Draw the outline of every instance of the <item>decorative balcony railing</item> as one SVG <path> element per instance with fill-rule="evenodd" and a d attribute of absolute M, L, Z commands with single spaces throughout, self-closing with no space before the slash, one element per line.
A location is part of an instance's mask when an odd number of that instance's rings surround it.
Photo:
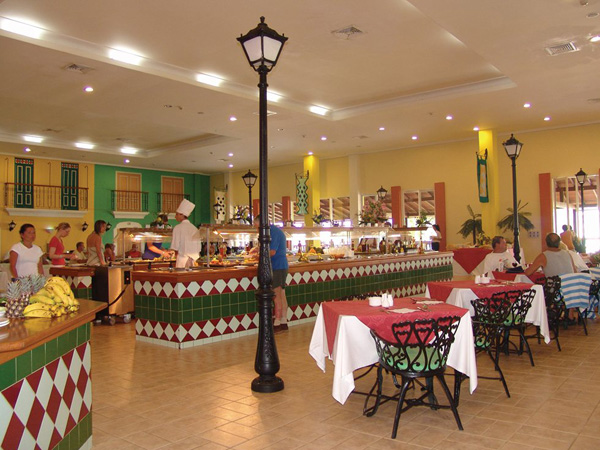
<path fill-rule="evenodd" d="M 158 193 L 157 194 L 157 203 L 160 212 L 169 213 L 175 213 L 177 208 L 183 199 L 189 200 L 190 196 L 189 194 Z"/>
<path fill-rule="evenodd" d="M 111 193 L 111 205 L 113 211 L 126 212 L 148 212 L 148 192 L 136 191 L 112 190 Z"/>
<path fill-rule="evenodd" d="M 88 188 L 19 183 L 4 183 L 4 207 L 11 208 L 61 210 L 84 211 L 88 209 Z"/>

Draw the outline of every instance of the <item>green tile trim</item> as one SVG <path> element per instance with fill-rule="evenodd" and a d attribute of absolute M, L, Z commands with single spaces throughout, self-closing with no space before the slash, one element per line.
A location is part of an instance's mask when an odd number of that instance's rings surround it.
<path fill-rule="evenodd" d="M 37 347 L 15 358 L 0 365 L 0 391 L 31 374 L 61 356 L 90 340 L 91 334 L 91 324 L 87 323 Z"/>
<path fill-rule="evenodd" d="M 92 435 L 92 414 L 88 413 L 59 443 L 55 448 L 55 450 L 73 450 L 81 448 Z"/>

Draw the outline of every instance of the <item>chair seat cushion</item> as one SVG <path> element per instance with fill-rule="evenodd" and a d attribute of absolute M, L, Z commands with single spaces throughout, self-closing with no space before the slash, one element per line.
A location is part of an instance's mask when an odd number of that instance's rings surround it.
<path fill-rule="evenodd" d="M 442 360 L 442 355 L 439 350 L 433 347 L 426 347 L 422 349 L 417 346 L 408 346 L 406 347 L 388 347 L 389 351 L 383 359 L 392 370 L 401 371 L 419 372 L 437 370 L 445 366 L 445 361 Z"/>

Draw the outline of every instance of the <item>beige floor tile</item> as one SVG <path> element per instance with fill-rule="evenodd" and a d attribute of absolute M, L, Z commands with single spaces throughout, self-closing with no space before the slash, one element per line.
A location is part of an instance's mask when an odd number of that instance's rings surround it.
<path fill-rule="evenodd" d="M 499 381 L 480 380 L 478 389 L 471 395 L 465 382 L 462 386 L 459 410 L 465 430 L 459 431 L 450 411 L 413 408 L 402 414 L 397 439 L 390 439 L 396 404 L 384 404 L 373 418 L 362 416 L 364 396 L 353 394 L 342 406 L 331 397 L 333 367 L 329 361 L 325 374 L 318 369 L 307 351 L 313 324 L 298 325 L 277 339 L 284 390 L 273 395 L 251 392 L 250 383 L 255 376 L 254 367 L 256 335 L 183 350 L 177 350 L 135 341 L 134 324 L 94 327 L 92 343 L 93 378 L 93 449 L 122 449 L 159 448 L 178 450 L 235 448 L 239 449 L 290 448 L 319 449 L 480 449 L 572 448 L 577 449 L 600 448 L 600 395 L 592 387 L 600 375 L 600 322 L 590 321 L 590 336 L 574 329 L 561 330 L 562 353 L 555 346 L 533 343 L 535 367 L 523 356 L 501 357 L 501 364 L 511 391 L 511 398 L 507 398 Z M 374 378 L 372 373 L 357 383 L 357 388 L 363 391 L 370 389 Z M 483 373 L 492 370 L 491 362 L 478 358 Z M 392 392 L 391 383 L 386 383 L 386 390 Z M 454 382 L 448 373 L 448 383 Z"/>

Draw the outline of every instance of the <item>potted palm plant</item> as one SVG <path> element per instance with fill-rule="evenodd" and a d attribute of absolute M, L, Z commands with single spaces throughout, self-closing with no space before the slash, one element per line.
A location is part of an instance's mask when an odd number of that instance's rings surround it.
<path fill-rule="evenodd" d="M 524 208 L 529 204 L 527 203 L 521 206 L 521 200 L 519 200 L 517 207 L 517 211 L 519 227 L 527 231 L 534 229 L 535 227 L 528 217 L 532 215 L 530 212 L 523 211 L 523 207 Z M 504 232 L 509 231 L 514 232 L 514 211 L 512 207 L 506 209 L 511 213 L 501 219 L 497 224 L 501 231 Z"/>
<path fill-rule="evenodd" d="M 462 224 L 460 229 L 458 233 L 464 238 L 468 238 L 472 234 L 473 245 L 476 245 L 477 241 L 477 236 L 479 233 L 483 233 L 482 224 L 481 214 L 479 213 L 476 214 L 468 204 L 467 206 L 468 211 L 471 217 Z"/>

